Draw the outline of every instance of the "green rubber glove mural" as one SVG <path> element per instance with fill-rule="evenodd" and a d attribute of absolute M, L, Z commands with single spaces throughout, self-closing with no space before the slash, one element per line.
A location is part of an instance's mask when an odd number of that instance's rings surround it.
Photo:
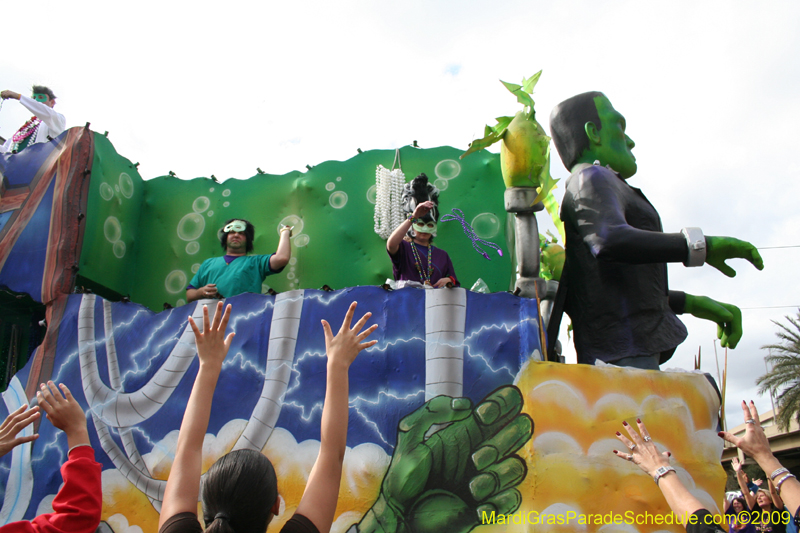
<path fill-rule="evenodd" d="M 481 513 L 513 513 L 521 505 L 521 495 L 516 488 L 526 477 L 527 467 L 524 461 L 514 454 L 532 437 L 534 427 L 530 417 L 521 413 L 524 398 L 516 386 L 504 386 L 491 393 L 474 410 L 469 399 L 444 396 L 435 397 L 401 420 L 398 429 L 397 445 L 391 463 L 383 481 L 379 497 L 357 526 L 360 533 L 467 532 L 480 524 Z M 425 440 L 425 436 L 440 425 L 447 425 Z"/>

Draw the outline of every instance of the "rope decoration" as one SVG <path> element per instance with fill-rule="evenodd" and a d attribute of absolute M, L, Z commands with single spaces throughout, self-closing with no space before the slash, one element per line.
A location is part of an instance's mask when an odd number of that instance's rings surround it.
<path fill-rule="evenodd" d="M 446 214 L 441 217 L 440 222 L 457 221 L 461 223 L 463 231 L 472 241 L 473 248 L 487 260 L 491 260 L 488 253 L 479 245 L 482 244 L 495 250 L 499 256 L 503 256 L 502 250 L 499 246 L 492 242 L 479 238 L 470 224 L 465 220 L 463 212 L 457 208 L 452 208 L 452 214 Z"/>

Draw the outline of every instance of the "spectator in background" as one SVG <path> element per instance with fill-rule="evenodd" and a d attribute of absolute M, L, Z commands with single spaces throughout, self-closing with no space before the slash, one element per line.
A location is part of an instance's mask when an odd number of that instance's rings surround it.
<path fill-rule="evenodd" d="M 46 142 L 57 137 L 66 129 L 65 117 L 53 109 L 56 98 L 52 90 L 43 86 L 33 86 L 31 98 L 9 90 L 3 90 L 0 95 L 3 100 L 10 99 L 15 99 L 34 114 L 19 130 L 0 147 L 0 153 L 13 152 L 18 152 L 32 144 Z"/>
<path fill-rule="evenodd" d="M 0 427 L 0 457 L 19 445 L 36 439 L 38 435 L 15 437 L 22 429 L 39 418 L 39 408 L 44 410 L 52 424 L 67 434 L 68 459 L 62 466 L 61 471 L 64 483 L 52 502 L 53 513 L 42 514 L 29 521 L 12 522 L 0 528 L 0 533 L 94 533 L 100 523 L 102 504 L 101 465 L 94 460 L 94 451 L 91 447 L 87 427 L 85 414 L 64 383 L 59 385 L 63 395 L 52 381 L 42 385 L 37 395 L 38 406 L 29 410 L 24 406 L 9 415 Z"/>

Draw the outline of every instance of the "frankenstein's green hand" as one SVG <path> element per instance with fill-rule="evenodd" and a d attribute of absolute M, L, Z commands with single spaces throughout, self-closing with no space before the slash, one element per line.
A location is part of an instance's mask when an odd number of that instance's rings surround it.
<path fill-rule="evenodd" d="M 686 312 L 698 318 L 709 320 L 716 322 L 718 326 L 718 331 L 717 335 L 721 342 L 720 343 L 722 347 L 735 348 L 741 338 L 743 332 L 741 312 L 739 308 L 733 305 L 719 302 L 704 296 L 697 296 L 686 294 L 685 312 Z"/>
<path fill-rule="evenodd" d="M 524 401 L 517 387 L 504 386 L 491 393 L 473 411 L 469 399 L 440 396 L 433 399 L 401 420 L 398 429 L 397 445 L 389 468 L 383 482 L 380 496 L 358 525 L 359 533 L 466 532 L 480 524 L 480 512 L 511 514 L 521 505 L 521 496 L 515 487 L 525 478 L 527 471 L 526 463 L 514 454 L 533 434 L 533 423 L 529 416 L 520 413 Z M 425 435 L 441 424 L 449 424 L 425 440 Z"/>
<path fill-rule="evenodd" d="M 741 258 L 748 260 L 759 270 L 763 270 L 763 261 L 755 246 L 745 241 L 730 237 L 720 237 L 706 236 L 706 263 L 716 268 L 728 277 L 735 277 L 736 271 L 725 263 L 726 259 Z"/>

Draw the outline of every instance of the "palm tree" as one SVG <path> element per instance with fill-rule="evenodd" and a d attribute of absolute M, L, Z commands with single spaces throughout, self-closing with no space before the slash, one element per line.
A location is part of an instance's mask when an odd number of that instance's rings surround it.
<path fill-rule="evenodd" d="M 789 325 L 773 321 L 780 329 L 776 334 L 781 342 L 761 347 L 772 352 L 764 359 L 772 365 L 772 369 L 758 379 L 759 393 L 781 391 L 777 397 L 778 409 L 776 420 L 780 429 L 787 430 L 793 416 L 800 424 L 800 309 L 796 318 L 786 315 Z"/>

